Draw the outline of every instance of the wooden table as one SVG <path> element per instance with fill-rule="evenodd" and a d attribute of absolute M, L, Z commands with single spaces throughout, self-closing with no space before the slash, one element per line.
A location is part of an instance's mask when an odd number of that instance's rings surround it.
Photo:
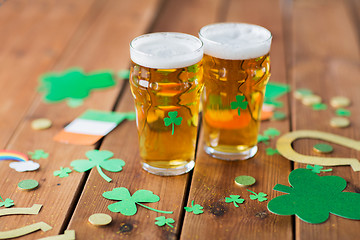
<path fill-rule="evenodd" d="M 295 99 L 291 93 L 281 97 L 285 107 L 279 109 L 289 116 L 283 121 L 268 121 L 261 124 L 261 132 L 270 127 L 278 128 L 282 134 L 291 131 L 306 129 L 325 131 L 360 140 L 360 109 L 359 24 L 360 2 L 356 0 L 169 0 L 39 0 L 35 1 L 15 0 L 2 0 L 0 8 L 0 84 L 2 90 L 0 96 L 0 149 L 16 150 L 24 153 L 38 149 L 43 149 L 50 154 L 48 158 L 39 160 L 40 170 L 33 172 L 19 173 L 8 167 L 8 162 L 0 162 L 0 196 L 15 200 L 15 207 L 29 207 L 35 204 L 42 204 L 43 208 L 38 215 L 16 215 L 0 217 L 0 231 L 6 231 L 42 221 L 54 228 L 46 232 L 38 231 L 20 239 L 34 239 L 61 234 L 67 229 L 76 230 L 76 239 L 308 239 L 360 239 L 360 222 L 331 215 L 326 223 L 314 225 L 306 223 L 293 216 L 278 216 L 267 211 L 267 202 L 250 201 L 246 188 L 237 187 L 233 182 L 237 175 L 251 175 L 257 179 L 257 184 L 249 188 L 254 191 L 267 193 L 270 199 L 283 194 L 272 190 L 277 182 L 288 186 L 288 176 L 292 169 L 305 166 L 291 162 L 279 155 L 268 156 L 265 152 L 266 147 L 275 147 L 276 141 L 272 140 L 268 146 L 260 142 L 258 154 L 249 161 L 229 162 L 214 159 L 204 154 L 201 136 L 199 142 L 195 168 L 191 173 L 175 177 L 162 177 L 149 174 L 140 168 L 136 127 L 134 121 L 123 122 L 100 143 L 94 146 L 67 145 L 51 140 L 57 132 L 87 109 L 133 111 L 133 102 L 128 82 L 120 80 L 116 87 L 102 91 L 94 91 L 81 107 L 69 108 L 65 103 L 45 104 L 37 90 L 39 75 L 51 71 L 62 71 L 75 66 L 81 67 L 86 71 L 110 69 L 116 72 L 129 66 L 129 41 L 135 37 L 147 32 L 168 31 L 184 32 L 196 35 L 199 29 L 206 24 L 223 21 L 246 22 L 263 25 L 273 33 L 273 42 L 271 51 L 272 71 L 271 81 L 289 84 L 293 90 L 300 88 L 309 88 L 322 97 L 324 102 L 329 106 L 327 110 L 315 111 Z M 148 189 L 160 196 L 160 202 L 150 205 L 155 208 L 174 211 L 175 227 L 159 227 L 154 224 L 157 213 L 139 207 L 138 214 L 130 217 L 108 211 L 107 206 L 112 202 L 102 197 L 102 193 L 116 187 L 127 187 L 132 193 L 139 189 Z M 105 172 L 114 180 L 110 183 L 105 182 L 95 170 L 85 173 L 74 172 L 64 179 L 53 176 L 53 172 L 61 167 L 69 167 L 72 160 L 85 158 L 85 153 L 91 149 L 110 150 L 118 158 L 125 159 L 126 165 L 121 173 Z M 334 129 L 329 124 L 329 119 L 335 115 L 335 111 L 329 104 L 330 97 L 344 94 L 351 99 L 351 126 L 345 129 Z M 349 182 L 346 190 L 360 193 L 360 175 L 348 166 L 334 167 L 332 174 L 345 178 Z M 110 214 L 113 218 L 111 225 L 99 228 L 88 223 L 88 216 L 98 212 Z M 30 127 L 31 121 L 41 117 L 53 120 L 53 125 L 49 130 L 35 131 Z M 41 184 L 37 190 L 25 192 L 17 189 L 17 183 L 24 179 L 35 179 Z M 294 147 L 297 152 L 311 155 L 314 140 L 305 139 L 294 143 Z M 332 156 L 360 158 L 360 152 L 336 145 Z M 241 195 L 247 200 L 238 209 L 223 200 L 231 194 Z M 189 206 L 192 200 L 204 207 L 204 213 L 199 215 L 184 212 L 184 206 Z"/>

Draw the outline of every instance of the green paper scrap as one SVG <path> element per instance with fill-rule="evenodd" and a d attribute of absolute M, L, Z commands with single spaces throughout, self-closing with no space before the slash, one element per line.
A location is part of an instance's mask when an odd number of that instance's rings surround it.
<path fill-rule="evenodd" d="M 333 170 L 331 169 L 324 169 L 323 171 L 323 166 L 316 165 L 312 166 L 313 165 L 308 165 L 307 164 L 306 169 L 308 169 L 315 173 L 325 172 L 329 172 Z"/>
<path fill-rule="evenodd" d="M 137 213 L 137 208 L 136 204 L 148 209 L 159 213 L 168 214 L 172 214 L 172 211 L 163 211 L 152 208 L 142 204 L 139 202 L 152 203 L 157 202 L 161 199 L 152 192 L 148 190 L 137 190 L 131 197 L 129 190 L 124 187 L 118 187 L 120 188 L 115 188 L 111 191 L 104 192 L 102 195 L 106 199 L 119 201 L 108 206 L 108 209 L 112 212 L 119 212 L 126 216 L 131 216 Z"/>
<path fill-rule="evenodd" d="M 72 108 L 76 108 L 82 105 L 83 105 L 84 101 L 85 100 L 81 99 L 69 98 L 67 101 L 67 105 Z"/>
<path fill-rule="evenodd" d="M 266 144 L 268 144 L 270 139 L 270 137 L 268 136 L 263 135 L 259 134 L 257 139 L 258 141 L 258 143 L 263 142 Z"/>
<path fill-rule="evenodd" d="M 164 120 L 165 126 L 169 126 L 171 123 L 172 127 L 172 136 L 174 133 L 174 124 L 179 125 L 180 125 L 182 121 L 182 117 L 177 117 L 178 113 L 177 111 L 172 111 L 168 112 L 168 114 L 169 117 L 165 117 Z"/>
<path fill-rule="evenodd" d="M 248 189 L 246 190 L 248 191 L 254 194 L 255 195 L 250 195 L 250 199 L 253 200 L 258 200 L 260 202 L 266 201 L 267 200 L 266 196 L 268 195 L 262 192 L 259 192 L 258 194 Z"/>
<path fill-rule="evenodd" d="M 277 154 L 280 154 L 277 149 L 274 149 L 270 147 L 268 148 L 266 148 L 266 154 L 270 156 Z"/>
<path fill-rule="evenodd" d="M 274 111 L 276 112 L 273 112 L 273 116 L 272 116 L 271 120 L 279 120 L 277 121 L 281 120 L 284 120 L 286 118 L 286 114 L 282 112 L 278 111 Z"/>
<path fill-rule="evenodd" d="M 205 211 L 201 210 L 204 208 L 201 205 L 197 204 L 194 205 L 194 199 L 191 203 L 191 207 L 184 207 L 185 211 L 188 212 L 192 212 L 197 215 L 200 214 L 201 214 Z"/>
<path fill-rule="evenodd" d="M 269 82 L 266 87 L 264 103 L 272 105 L 276 107 L 282 107 L 283 105 L 283 103 L 279 101 L 275 100 L 290 91 L 290 86 L 287 84 L 277 83 L 273 82 Z"/>
<path fill-rule="evenodd" d="M 240 110 L 243 109 L 243 110 L 247 108 L 248 103 L 249 102 L 245 101 L 245 96 L 241 95 L 238 95 L 234 98 L 236 98 L 236 101 L 231 102 L 230 105 L 231 109 L 238 109 L 238 114 L 240 117 Z"/>
<path fill-rule="evenodd" d="M 76 68 L 72 68 L 63 72 L 57 73 L 49 73 L 45 74 L 40 77 L 40 85 L 38 89 L 39 91 L 44 93 L 43 100 L 49 103 L 54 103 L 62 101 L 66 99 L 83 99 L 87 98 L 92 90 L 108 88 L 114 86 L 115 82 L 112 72 L 108 71 L 101 71 L 89 73 L 84 73 L 82 69 Z"/>
<path fill-rule="evenodd" d="M 338 176 L 319 176 L 315 173 L 306 169 L 294 169 L 289 176 L 289 182 L 291 187 L 279 184 L 275 185 L 274 190 L 289 194 L 277 197 L 271 200 L 268 204 L 269 211 L 281 215 L 295 215 L 304 221 L 314 224 L 325 222 L 328 218 L 330 213 L 346 218 L 356 220 L 360 220 L 360 194 L 352 192 L 342 192 L 346 187 L 347 183 L 346 180 Z"/>
<path fill-rule="evenodd" d="M 327 105 L 323 103 L 317 103 L 312 105 L 312 109 L 317 111 L 322 110 L 326 110 L 327 109 Z"/>
<path fill-rule="evenodd" d="M 44 159 L 48 158 L 49 154 L 45 152 L 45 151 L 41 149 L 38 149 L 33 152 L 28 152 L 28 154 L 32 160 L 38 160 L 42 158 Z"/>
<path fill-rule="evenodd" d="M 165 216 L 161 216 L 154 219 L 156 220 L 155 224 L 158 226 L 164 226 L 165 224 L 171 227 L 172 228 L 174 228 L 174 226 L 170 224 L 175 222 L 175 220 L 171 218 L 166 218 Z"/>
<path fill-rule="evenodd" d="M 69 168 L 66 168 L 60 167 L 60 170 L 54 171 L 54 176 L 59 176 L 61 178 L 67 177 L 69 176 L 69 172 L 70 173 L 73 171 Z"/>
<path fill-rule="evenodd" d="M 74 168 L 75 171 L 80 172 L 86 172 L 96 166 L 97 170 L 102 177 L 108 182 L 112 181 L 112 179 L 105 175 L 101 168 L 103 168 L 108 171 L 113 172 L 119 172 L 121 171 L 123 166 L 125 166 L 125 162 L 123 160 L 119 159 L 110 159 L 114 155 L 112 152 L 104 150 L 100 151 L 101 150 L 91 150 L 87 152 L 86 151 L 86 156 L 90 159 L 88 160 L 76 160 L 72 161 L 70 165 Z"/>
<path fill-rule="evenodd" d="M 245 200 L 239 197 L 241 196 L 238 195 L 230 195 L 230 197 L 225 197 L 225 202 L 228 203 L 233 203 L 235 207 L 240 207 L 237 204 L 237 203 L 242 204 Z"/>
<path fill-rule="evenodd" d="M 351 115 L 351 111 L 347 110 L 348 109 L 338 108 L 335 112 L 337 116 L 339 116 L 350 117 Z"/>
<path fill-rule="evenodd" d="M 6 208 L 10 208 L 8 207 L 14 206 L 14 201 L 12 199 L 8 198 L 7 197 L 4 201 L 3 199 L 0 195 L 1 202 L 0 203 L 0 207 L 4 207 L 3 206 Z"/>
<path fill-rule="evenodd" d="M 278 136 L 280 135 L 280 131 L 275 128 L 268 128 L 268 129 L 264 131 L 264 135 L 269 137 L 271 138 L 277 136 Z"/>
<path fill-rule="evenodd" d="M 129 79 L 130 75 L 130 73 L 129 69 L 123 69 L 125 70 L 120 70 L 118 73 L 118 77 L 122 79 Z"/>

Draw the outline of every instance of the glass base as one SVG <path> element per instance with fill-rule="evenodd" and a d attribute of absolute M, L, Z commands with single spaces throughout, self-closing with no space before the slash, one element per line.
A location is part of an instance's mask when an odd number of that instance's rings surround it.
<path fill-rule="evenodd" d="M 192 159 L 190 162 L 183 166 L 175 168 L 166 168 L 168 169 L 162 168 L 154 167 L 146 163 L 142 163 L 142 168 L 148 172 L 156 175 L 163 176 L 175 176 L 184 174 L 190 171 L 194 168 L 195 164 L 195 163 Z"/>
<path fill-rule="evenodd" d="M 252 157 L 257 153 L 258 147 L 256 146 L 250 148 L 244 151 L 238 152 L 224 152 L 218 151 L 211 147 L 205 145 L 204 149 L 206 153 L 215 158 L 223 160 L 233 161 L 240 160 L 244 160 L 248 159 Z"/>

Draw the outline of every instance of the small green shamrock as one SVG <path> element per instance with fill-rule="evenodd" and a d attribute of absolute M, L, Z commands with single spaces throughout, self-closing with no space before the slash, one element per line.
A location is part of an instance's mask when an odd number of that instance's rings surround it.
<path fill-rule="evenodd" d="M 264 135 L 269 137 L 273 137 L 278 136 L 280 135 L 280 131 L 275 128 L 268 128 L 268 129 L 264 131 Z"/>
<path fill-rule="evenodd" d="M 104 151 L 96 150 L 91 150 L 87 152 L 86 151 L 86 156 L 90 159 L 88 160 L 76 160 L 72 161 L 70 165 L 74 168 L 75 171 L 80 172 L 85 172 L 93 168 L 94 167 L 96 167 L 100 175 L 108 182 L 112 181 L 112 179 L 105 175 L 102 170 L 101 168 L 103 168 L 108 171 L 113 172 L 120 172 L 125 164 L 124 160 L 118 159 L 110 159 L 114 155 L 112 152 L 103 150 Z"/>
<path fill-rule="evenodd" d="M 164 120 L 165 126 L 169 126 L 171 123 L 172 127 L 172 136 L 174 133 L 174 124 L 179 125 L 180 125 L 182 121 L 182 117 L 177 117 L 178 113 L 177 111 L 170 111 L 172 112 L 168 112 L 168 116 L 170 117 L 165 117 Z"/>
<path fill-rule="evenodd" d="M 32 158 L 30 159 L 36 160 L 40 160 L 38 159 L 44 158 L 44 159 L 48 157 L 49 155 L 49 154 L 45 152 L 45 151 L 41 149 L 38 149 L 33 152 L 28 152 L 28 155 Z"/>
<path fill-rule="evenodd" d="M 324 172 L 328 172 L 332 171 L 332 169 L 328 169 L 322 170 L 323 168 L 323 166 L 316 165 L 312 166 L 311 165 L 307 165 L 306 168 L 306 169 L 310 169 L 312 172 L 317 173 Z"/>
<path fill-rule="evenodd" d="M 175 220 L 171 218 L 166 218 L 165 216 L 161 216 L 154 219 L 157 220 L 155 223 L 157 226 L 164 226 L 165 224 L 171 227 L 172 228 L 173 228 L 175 227 L 170 224 L 175 222 Z"/>
<path fill-rule="evenodd" d="M 319 103 L 312 105 L 312 109 L 315 110 L 319 111 L 320 110 L 326 110 L 327 109 L 327 105 L 323 103 Z"/>
<path fill-rule="evenodd" d="M 248 191 L 254 194 L 255 195 L 250 195 L 250 199 L 252 200 L 256 200 L 256 199 L 260 202 L 266 201 L 267 200 L 266 196 L 268 195 L 262 192 L 259 192 L 258 194 L 252 191 L 247 189 L 247 191 Z"/>
<path fill-rule="evenodd" d="M 187 211 L 185 212 L 192 212 L 197 215 L 198 214 L 200 214 L 204 212 L 202 209 L 204 208 L 202 206 L 198 204 L 194 205 L 194 199 L 191 203 L 191 207 L 185 207 L 183 208 Z"/>
<path fill-rule="evenodd" d="M 335 112 L 337 116 L 344 116 L 349 117 L 351 116 L 351 112 L 349 110 L 341 108 L 338 109 L 337 108 Z"/>
<path fill-rule="evenodd" d="M 124 215 L 129 216 L 136 214 L 137 210 L 136 204 L 153 211 L 166 214 L 172 214 L 172 211 L 163 211 L 152 208 L 142 204 L 140 202 L 152 203 L 157 202 L 161 199 L 156 195 L 152 192 L 148 190 L 137 190 L 131 197 L 129 190 L 123 187 L 119 188 L 115 188 L 111 191 L 104 192 L 102 195 L 106 199 L 119 201 L 108 206 L 108 209 L 112 212 L 119 212 Z"/>
<path fill-rule="evenodd" d="M 239 95 L 236 96 L 236 101 L 234 101 L 230 103 L 231 109 L 238 109 L 238 114 L 240 117 L 240 109 L 246 109 L 248 104 L 248 102 L 247 101 L 243 101 L 245 100 L 245 96 Z"/>
<path fill-rule="evenodd" d="M 266 148 L 266 154 L 270 156 L 277 154 L 279 154 L 278 150 L 276 149 L 274 149 L 270 147 L 268 148 Z"/>
<path fill-rule="evenodd" d="M 263 143 L 267 144 L 270 142 L 267 142 L 271 139 L 269 138 L 271 137 L 263 135 L 259 134 L 257 139 L 259 143 L 261 142 L 265 142 Z"/>
<path fill-rule="evenodd" d="M 245 200 L 240 198 L 240 196 L 238 195 L 230 195 L 230 197 L 226 197 L 225 200 L 226 203 L 231 203 L 232 201 L 235 207 L 240 207 L 237 204 L 237 203 L 242 204 Z"/>
<path fill-rule="evenodd" d="M 63 178 L 69 176 L 69 172 L 70 173 L 73 171 L 69 168 L 66 168 L 60 167 L 60 170 L 54 171 L 54 176 L 60 176 L 58 177 Z"/>
<path fill-rule="evenodd" d="M 0 197 L 0 198 L 2 202 L 0 202 L 0 207 L 1 207 L 5 206 L 3 207 L 8 208 L 14 205 L 14 201 L 12 199 L 8 198 L 4 199 L 6 200 L 4 201 L 1 196 Z"/>

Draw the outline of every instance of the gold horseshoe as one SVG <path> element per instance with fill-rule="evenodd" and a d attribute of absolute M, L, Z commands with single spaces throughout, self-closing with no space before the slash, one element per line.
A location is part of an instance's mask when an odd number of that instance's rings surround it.
<path fill-rule="evenodd" d="M 60 235 L 51 236 L 39 239 L 37 240 L 75 240 L 75 230 L 65 230 L 64 234 Z"/>
<path fill-rule="evenodd" d="M 311 130 L 300 130 L 287 133 L 283 135 L 277 140 L 276 147 L 280 154 L 286 158 L 293 161 L 301 163 L 309 164 L 313 164 L 325 166 L 350 165 L 354 171 L 360 171 L 360 163 L 358 159 L 354 158 L 336 158 L 338 157 L 331 158 L 327 157 L 311 156 L 305 155 L 295 152 L 291 145 L 292 142 L 297 139 L 306 138 L 319 139 L 334 143 L 354 149 L 360 151 L 360 142 L 352 139 L 329 133 L 319 131 Z"/>
<path fill-rule="evenodd" d="M 34 224 L 33 224 L 23 227 L 7 231 L 0 232 L 0 239 L 7 239 L 19 237 L 36 231 L 39 230 L 41 230 L 45 232 L 52 229 L 53 228 L 44 222 L 39 222 Z"/>

